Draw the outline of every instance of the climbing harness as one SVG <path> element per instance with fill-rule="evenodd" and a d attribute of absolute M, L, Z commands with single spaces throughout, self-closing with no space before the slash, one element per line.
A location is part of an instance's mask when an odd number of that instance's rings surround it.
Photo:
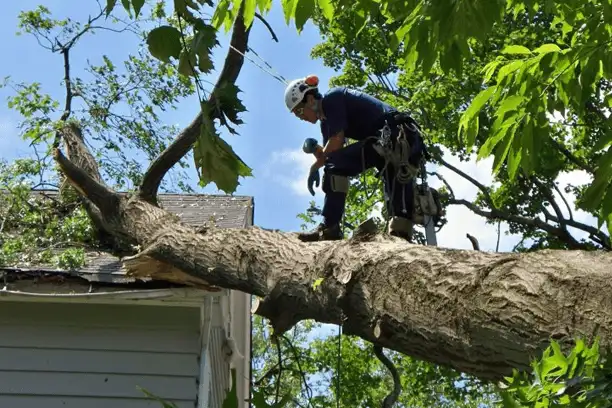
<path fill-rule="evenodd" d="M 393 133 L 387 119 L 384 125 L 380 130 L 380 137 L 372 137 L 375 141 L 373 147 L 384 159 L 385 165 L 378 175 L 381 180 L 390 165 L 396 170 L 395 179 L 401 184 L 411 183 L 413 190 L 413 213 L 410 217 L 414 223 L 425 227 L 427 245 L 437 245 L 436 232 L 443 224 L 442 216 L 444 211 L 439 198 L 439 192 L 427 184 L 426 159 L 425 155 L 421 159 L 418 168 L 409 162 L 411 146 L 407 136 L 407 132 L 422 136 L 421 130 L 412 122 L 398 124 L 398 135 L 393 139 Z M 391 212 L 395 215 L 395 209 L 393 209 L 394 183 L 392 183 L 390 195 L 386 188 L 384 194 L 385 200 L 391 208 Z M 402 211 L 406 216 L 405 190 L 402 191 L 403 207 Z M 365 168 L 365 159 L 362 152 L 362 162 Z M 415 181 L 420 176 L 421 180 L 420 185 Z"/>

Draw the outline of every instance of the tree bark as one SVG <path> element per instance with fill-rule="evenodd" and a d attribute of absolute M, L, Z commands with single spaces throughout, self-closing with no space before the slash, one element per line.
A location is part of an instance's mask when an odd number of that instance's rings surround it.
<path fill-rule="evenodd" d="M 550 250 L 524 254 L 500 254 L 412 245 L 400 239 L 376 234 L 367 225 L 358 229 L 351 240 L 303 244 L 294 234 L 268 231 L 255 227 L 244 229 L 210 229 L 200 232 L 181 224 L 177 217 L 156 206 L 151 198 L 161 174 L 173 160 L 174 153 L 165 155 L 168 161 L 151 167 L 149 174 L 150 185 L 133 196 L 121 196 L 105 186 L 87 156 L 88 150 L 82 142 L 67 145 L 69 158 L 56 149 L 55 158 L 66 177 L 96 210 L 96 216 L 106 232 L 139 245 L 138 254 L 122 259 L 130 274 L 205 287 L 221 287 L 253 294 L 261 299 L 255 313 L 269 319 L 278 336 L 302 320 L 311 319 L 325 323 L 342 324 L 345 333 L 358 336 L 379 346 L 442 365 L 485 379 L 499 379 L 514 369 L 528 369 L 530 358 L 536 357 L 552 338 L 569 347 L 575 335 L 588 336 L 599 326 L 602 345 L 609 345 L 612 316 L 612 253 Z"/>
<path fill-rule="evenodd" d="M 565 346 L 571 345 L 574 336 L 589 336 L 599 324 L 602 344 L 609 344 L 612 311 L 612 253 L 549 250 L 525 254 L 480 252 L 413 245 L 396 238 L 358 232 L 350 241 L 303 243 L 293 234 L 268 231 L 255 227 L 244 229 L 210 229 L 200 233 L 183 225 L 166 211 L 137 198 L 119 198 L 118 210 L 112 214 L 104 214 L 107 227 L 114 233 L 130 237 L 143 248 L 137 255 L 122 259 L 130 274 L 186 283 L 210 285 L 251 293 L 262 299 L 255 313 L 269 319 L 276 333 L 283 333 L 304 319 L 343 325 L 344 332 L 411 356 L 448 366 L 483 379 L 497 379 L 510 374 L 513 368 L 529 369 L 529 358 L 537 357 L 552 337 Z M 82 180 L 86 177 L 77 167 L 70 167 L 68 160 L 58 152 L 57 161 L 70 180 Z M 98 191 L 92 178 L 79 189 L 85 194 Z"/>

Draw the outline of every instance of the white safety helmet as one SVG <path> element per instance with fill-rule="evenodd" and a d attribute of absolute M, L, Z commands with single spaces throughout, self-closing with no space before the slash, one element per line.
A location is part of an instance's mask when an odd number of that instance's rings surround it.
<path fill-rule="evenodd" d="M 310 90 L 317 89 L 319 81 L 317 76 L 313 75 L 309 75 L 309 76 L 291 81 L 287 86 L 285 92 L 285 102 L 287 107 L 291 112 L 303 99 L 305 94 Z"/>

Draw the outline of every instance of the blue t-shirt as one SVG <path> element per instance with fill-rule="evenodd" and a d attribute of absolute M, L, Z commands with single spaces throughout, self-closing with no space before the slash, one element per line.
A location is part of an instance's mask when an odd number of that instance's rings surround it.
<path fill-rule="evenodd" d="M 381 118 L 387 113 L 397 111 L 393 107 L 375 98 L 360 91 L 344 87 L 336 87 L 328 91 L 322 98 L 322 107 L 325 118 L 320 123 L 323 140 L 323 145 L 325 145 L 330 137 L 344 130 L 344 137 L 357 140 L 362 140 L 370 136 L 375 136 L 378 129 L 383 126 L 381 124 Z"/>

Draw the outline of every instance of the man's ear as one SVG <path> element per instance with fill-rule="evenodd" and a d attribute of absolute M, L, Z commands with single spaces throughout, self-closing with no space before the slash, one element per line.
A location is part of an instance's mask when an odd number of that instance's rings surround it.
<path fill-rule="evenodd" d="M 316 106 L 317 101 L 313 94 L 308 94 L 306 98 L 306 104 L 307 106 L 312 108 Z"/>

